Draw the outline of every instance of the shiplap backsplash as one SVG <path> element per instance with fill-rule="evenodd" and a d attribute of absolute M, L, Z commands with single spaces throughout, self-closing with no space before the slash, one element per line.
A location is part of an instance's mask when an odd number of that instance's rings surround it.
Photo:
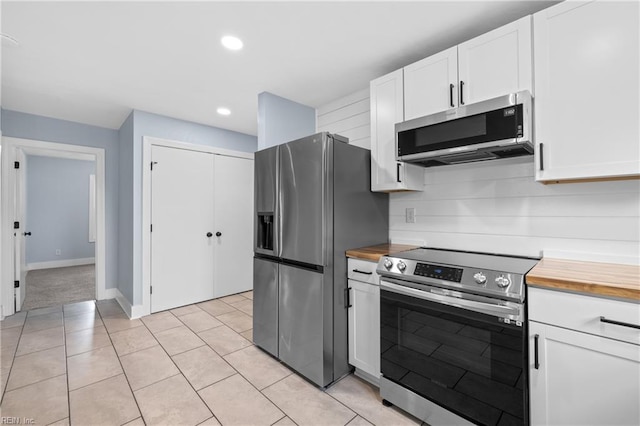
<path fill-rule="evenodd" d="M 344 136 L 349 138 L 349 143 L 363 148 L 370 149 L 370 120 L 369 89 L 367 88 L 339 99 L 317 109 L 317 117 L 316 124 L 318 132 L 326 131 Z"/>
<path fill-rule="evenodd" d="M 531 256 L 545 256 L 617 263 L 640 264 L 640 180 L 545 185 L 536 182 L 533 157 L 516 158 L 425 169 L 425 186 L 423 192 L 390 193 L 390 222 L 389 237 L 392 242 L 405 243 L 452 249 L 470 250 Z M 318 131 L 327 131 L 345 135 L 356 145 L 370 149 L 369 93 L 367 89 L 337 100 L 318 109 Z M 406 208 L 416 208 L 416 223 L 406 223 Z"/>

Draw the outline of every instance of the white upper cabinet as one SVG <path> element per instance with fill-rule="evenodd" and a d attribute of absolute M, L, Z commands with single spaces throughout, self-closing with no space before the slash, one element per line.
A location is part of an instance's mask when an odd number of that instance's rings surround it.
<path fill-rule="evenodd" d="M 458 87 L 460 104 L 469 104 L 523 90 L 528 90 L 532 93 L 532 50 L 531 15 L 523 18 L 458 45 Z"/>
<path fill-rule="evenodd" d="M 534 14 L 535 119 L 537 181 L 552 181 L 617 178 L 640 175 L 639 72 L 639 2 L 623 2 L 595 1 L 591 2 L 565 2 Z"/>
<path fill-rule="evenodd" d="M 440 112 L 453 108 L 523 90 L 532 91 L 532 52 L 531 17 L 528 16 L 405 67 L 404 72 L 405 120 Z"/>
<path fill-rule="evenodd" d="M 371 191 L 382 191 L 423 190 L 424 168 L 396 161 L 395 124 L 404 120 L 403 100 L 403 70 L 400 69 L 370 82 L 371 141 Z"/>
<path fill-rule="evenodd" d="M 458 69 L 458 55 L 456 46 L 407 66 L 404 69 L 404 79 L 405 89 L 404 93 L 405 121 L 459 106 L 458 105 L 458 93 L 457 89 Z"/>

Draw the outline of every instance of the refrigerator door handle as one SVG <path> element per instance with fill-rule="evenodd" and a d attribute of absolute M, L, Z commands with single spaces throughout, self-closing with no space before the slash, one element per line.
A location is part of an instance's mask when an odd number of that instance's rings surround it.
<path fill-rule="evenodd" d="M 277 153 L 275 157 L 275 166 L 276 172 L 274 202 L 274 227 L 275 227 L 273 236 L 274 240 L 274 255 L 281 258 L 282 252 L 281 248 L 282 236 L 282 219 L 281 215 L 282 207 L 282 197 L 280 193 L 281 183 L 280 160 L 280 147 L 277 147 Z"/>

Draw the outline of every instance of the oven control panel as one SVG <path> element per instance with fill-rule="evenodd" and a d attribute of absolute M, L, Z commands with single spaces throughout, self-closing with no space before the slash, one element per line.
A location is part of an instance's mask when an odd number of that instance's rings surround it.
<path fill-rule="evenodd" d="M 463 269 L 423 263 L 417 262 L 413 275 L 421 276 L 431 278 L 460 283 L 462 278 Z"/>
<path fill-rule="evenodd" d="M 433 262 L 428 262 L 412 259 L 383 256 L 379 262 L 377 271 L 380 276 L 406 280 L 418 284 L 423 284 L 455 289 L 522 303 L 524 299 L 524 275 L 498 271 L 494 269 L 483 269 L 475 267 L 468 267 L 453 265 L 440 264 Z"/>

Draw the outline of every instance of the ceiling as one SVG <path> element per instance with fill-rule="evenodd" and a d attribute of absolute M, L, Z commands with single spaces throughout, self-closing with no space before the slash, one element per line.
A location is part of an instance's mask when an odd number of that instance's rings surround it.
<path fill-rule="evenodd" d="M 499 1 L 327 2 L 280 1 L 240 2 L 130 2 L 118 1 L 96 2 L 1 2 L 1 32 L 18 40 L 17 45 L 6 39 L 2 40 L 2 108 L 115 129 L 119 128 L 132 109 L 136 109 L 253 135 L 257 134 L 257 94 L 265 91 L 315 108 L 367 87 L 372 79 L 555 3 L 546 1 Z M 227 34 L 236 35 L 244 41 L 244 50 L 228 51 L 220 45 L 220 38 Z M 220 106 L 226 106 L 233 112 L 228 116 L 219 116 L 215 110 Z"/>

